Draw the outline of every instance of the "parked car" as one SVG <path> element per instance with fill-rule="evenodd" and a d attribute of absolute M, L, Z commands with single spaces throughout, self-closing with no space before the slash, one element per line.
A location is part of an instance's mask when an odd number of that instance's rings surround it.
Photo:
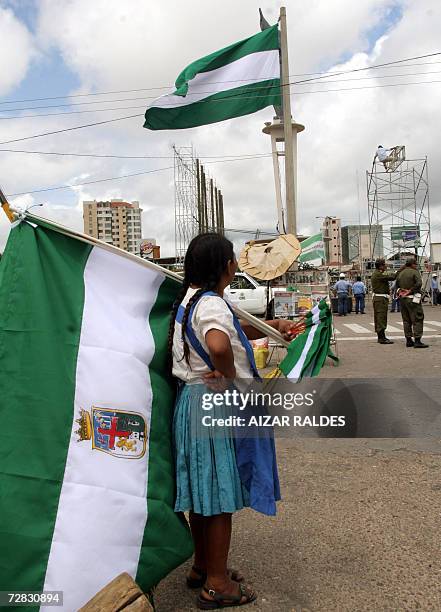
<path fill-rule="evenodd" d="M 253 315 L 262 316 L 266 315 L 267 305 L 267 287 L 259 284 L 259 282 L 244 272 L 237 272 L 232 282 L 225 290 L 225 296 L 232 305 L 239 307 Z"/>
<path fill-rule="evenodd" d="M 247 274 L 242 272 L 237 272 L 232 282 L 225 290 L 225 297 L 229 300 L 231 304 L 239 307 L 253 315 L 263 316 L 266 311 L 267 292 L 265 286 L 260 285 L 257 281 Z"/>

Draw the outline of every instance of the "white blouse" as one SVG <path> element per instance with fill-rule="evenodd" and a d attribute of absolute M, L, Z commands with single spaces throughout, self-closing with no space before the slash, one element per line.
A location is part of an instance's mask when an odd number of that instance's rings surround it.
<path fill-rule="evenodd" d="M 195 334 L 205 351 L 209 353 L 205 338 L 208 331 L 214 329 L 222 331 L 229 337 L 233 352 L 237 378 L 249 379 L 253 376 L 245 349 L 240 340 L 234 325 L 233 315 L 224 300 L 219 296 L 203 296 L 198 301 L 193 311 L 192 326 Z M 202 376 L 210 371 L 206 364 L 193 348 L 186 337 L 189 348 L 189 365 L 183 356 L 182 325 L 176 320 L 173 341 L 173 375 L 187 383 L 196 383 L 202 381 Z M 184 309 L 191 297 L 196 293 L 197 289 L 189 288 L 182 302 Z"/>

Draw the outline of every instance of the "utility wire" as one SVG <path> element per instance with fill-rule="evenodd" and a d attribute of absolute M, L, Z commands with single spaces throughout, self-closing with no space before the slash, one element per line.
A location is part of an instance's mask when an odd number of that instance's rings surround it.
<path fill-rule="evenodd" d="M 0 146 L 7 144 L 24 141 L 37 138 L 86 128 L 105 124 L 119 121 L 136 117 L 143 117 L 144 113 L 137 114 L 105 120 L 58 130 L 52 131 L 0 142 Z M 365 86 L 355 88 L 342 88 L 296 92 L 295 95 L 299 95 L 334 92 L 355 91 L 359 90 L 390 87 L 397 87 L 415 85 L 441 83 L 441 79 L 428 81 L 413 82 Z M 242 100 L 262 98 L 268 96 L 252 96 L 235 95 L 216 100 L 207 100 L 207 102 L 214 103 L 223 103 L 238 98 Z M 96 109 L 93 111 L 79 111 L 82 112 L 102 112 L 107 109 Z M 76 114 L 71 112 L 62 114 Z M 146 108 L 144 106 L 139 108 Z"/>
<path fill-rule="evenodd" d="M 78 111 L 69 111 L 57 113 L 49 113 L 30 115 L 23 115 L 4 117 L 0 116 L 0 120 L 20 119 L 44 117 L 91 113 L 98 113 L 111 111 L 135 109 L 146 109 L 146 104 L 135 106 L 93 109 Z M 440 83 L 440 80 L 431 80 L 427 81 L 411 82 L 366 86 L 349 88 L 340 88 L 319 90 L 301 91 L 291 92 L 291 96 L 320 93 L 333 92 L 353 91 L 366 89 L 415 85 Z M 263 98 L 273 94 L 267 94 L 260 96 L 251 96 L 239 94 L 235 94 L 218 99 L 207 99 L 195 101 L 194 103 L 200 102 L 209 103 L 219 103 L 228 102 L 237 98 L 242 100 Z M 144 112 L 128 117 L 117 118 L 109 121 L 104 121 L 90 124 L 42 134 L 42 136 L 97 125 L 127 118 L 144 116 Z M 163 104 L 161 108 L 171 107 L 176 108 L 173 102 L 169 104 Z M 278 85 L 276 86 L 262 87 L 256 89 L 269 89 L 282 87 Z M 333 81 L 325 81 L 321 83 L 317 83 L 317 85 L 329 84 Z M 0 143 L 0 145 L 12 142 L 16 142 L 16 140 L 12 140 Z M 249 90 L 243 93 L 250 93 L 255 90 Z M 29 138 L 34 138 L 41 135 L 37 135 Z M 346 79 L 348 81 L 353 79 Z"/>
<path fill-rule="evenodd" d="M 32 151 L 27 150 L 5 149 L 0 149 L 0 152 L 6 152 L 43 155 L 66 156 L 92 158 L 130 159 L 174 159 L 174 156 L 128 155 L 96 154 L 88 154 L 65 152 Z M 195 156 L 199 159 L 220 159 L 229 158 L 242 159 L 272 156 L 272 153 L 250 153 L 248 154 L 236 154 L 216 156 L 216 155 L 209 156 L 199 155 Z"/>
<path fill-rule="evenodd" d="M 0 142 L 0 145 L 8 144 L 36 138 L 60 133 L 100 125 L 123 120 L 138 117 L 144 116 L 144 112 L 140 114 L 138 114 L 111 119 L 98 122 L 66 128 L 50 132 L 42 133 L 16 139 L 7 140 L 7 141 Z"/>
<path fill-rule="evenodd" d="M 434 56 L 441 55 L 441 52 L 436 52 L 434 53 L 428 54 L 420 56 L 388 62 L 371 66 L 354 69 L 347 71 L 343 71 L 325 74 L 316 78 L 306 79 L 296 82 L 296 84 L 308 82 L 312 81 L 316 81 L 332 76 L 337 76 L 345 74 L 364 71 L 369 70 L 374 68 L 376 69 L 398 64 L 402 64 L 402 63 L 416 59 L 421 59 Z"/>
<path fill-rule="evenodd" d="M 1 110 L 1 112 L 17 112 L 29 110 L 47 109 L 54 108 L 79 106 L 95 104 L 105 104 L 128 101 L 145 100 L 156 100 L 158 96 L 142 96 L 140 97 L 124 98 L 108 100 L 102 100 L 94 102 L 85 102 L 66 104 L 43 106 L 25 107 Z M 206 95 L 208 96 L 219 92 L 215 90 L 209 91 L 199 91 L 189 92 L 184 98 L 190 100 L 190 96 Z M 268 88 L 263 86 L 259 86 L 252 89 L 248 89 L 248 92 L 256 91 Z M 262 82 L 265 79 L 260 79 L 256 82 Z M 278 84 L 271 87 L 282 87 Z M 118 109 L 103 109 L 106 110 L 120 110 Z M 142 108 L 146 108 L 144 104 Z M 90 112 L 94 112 L 92 108 Z M 287 84 L 291 86 L 291 83 Z"/>
<path fill-rule="evenodd" d="M 122 90 L 112 90 L 108 91 L 79 94 L 74 94 L 63 96 L 55 96 L 39 98 L 1 101 L 0 104 L 10 104 L 63 99 L 72 98 L 87 97 L 125 93 L 132 93 L 144 91 L 150 91 L 164 89 L 171 90 L 174 85 L 167 85 L 145 88 L 141 88 Z M 433 53 L 384 63 L 356 69 L 331 73 L 327 71 L 307 73 L 292 74 L 288 77 L 308 76 L 319 75 L 318 77 L 296 82 L 297 83 L 307 82 L 338 75 L 347 74 L 364 70 L 393 67 L 397 64 L 430 57 L 441 55 L 441 51 Z M 424 62 L 426 63 L 410 64 L 404 67 L 436 64 L 441 62 Z M 233 83 L 238 81 L 219 81 L 207 83 L 210 84 Z M 255 79 L 249 79 L 250 82 L 257 80 Z"/>
<path fill-rule="evenodd" d="M 69 115 L 77 114 L 94 113 L 112 111 L 126 110 L 135 109 L 146 109 L 146 104 L 142 105 L 130 106 L 121 107 L 107 108 L 100 108 L 84 110 L 72 111 L 61 112 L 47 113 L 42 113 L 30 115 L 0 116 L 0 120 L 21 119 L 31 118 L 46 117 Z M 133 115 L 136 116 L 141 116 L 139 115 Z"/>
<path fill-rule="evenodd" d="M 168 170 L 174 169 L 174 165 L 152 170 L 140 171 L 123 175 L 88 181 L 80 183 L 75 183 L 70 185 L 66 185 L 43 188 L 35 190 L 30 190 L 23 192 L 7 194 L 7 197 L 15 197 L 23 195 L 54 191 L 76 188 L 77 187 L 123 179 L 147 174 L 151 174 Z M 216 163 L 221 163 L 239 161 L 243 161 L 253 159 L 250 157 L 243 158 L 225 159 L 205 162 L 204 165 Z M 257 157 L 259 159 L 263 157 L 260 153 Z M 267 158 L 273 154 L 266 154 Z"/>
<path fill-rule="evenodd" d="M 248 94 L 254 91 L 258 91 L 263 89 L 268 90 L 281 88 L 285 86 L 291 86 L 296 83 L 289 83 L 285 85 L 272 85 L 259 87 L 245 91 L 244 94 L 238 93 L 227 96 L 217 99 L 204 99 L 200 101 L 212 103 L 221 103 L 232 100 L 238 99 L 242 100 L 249 99 L 256 99 L 264 97 L 265 99 L 269 95 L 277 95 L 277 91 L 272 94 L 265 93 L 267 94 L 261 96 L 257 95 L 250 96 Z M 293 95 L 299 95 L 324 91 L 347 91 L 357 89 L 378 88 L 394 86 L 400 86 L 430 83 L 438 83 L 438 80 L 434 80 L 430 81 L 410 82 L 404 83 L 388 84 L 368 86 L 364 86 L 357 88 L 340 88 L 329 90 L 299 91 L 290 94 Z M 170 104 L 164 104 L 159 108 L 165 108 L 168 106 L 176 108 L 175 104 L 173 102 Z M 198 101 L 193 102 L 195 103 L 200 102 Z"/>
<path fill-rule="evenodd" d="M 32 194 L 45 192 L 62 190 L 69 189 L 99 183 L 118 180 L 148 174 L 155 173 L 175 168 L 173 166 L 170 166 L 162 168 L 146 171 L 141 171 L 133 173 L 122 175 L 115 177 L 110 177 L 102 179 L 93 180 L 80 183 L 76 183 L 69 185 L 57 186 L 22 192 L 10 194 L 7 194 L 7 197 L 15 197 L 28 194 Z"/>
<path fill-rule="evenodd" d="M 291 96 L 295 96 L 313 93 L 331 92 L 352 91 L 357 90 L 401 86 L 425 84 L 440 83 L 440 80 L 432 80 L 430 81 L 425 81 L 401 83 L 366 86 L 355 88 L 341 88 L 321 90 L 299 91 L 291 94 Z M 258 96 L 260 95 L 252 95 L 254 96 L 234 94 L 230 96 L 225 96 L 219 99 L 204 100 L 205 102 L 216 103 L 221 103 L 237 99 L 243 100 L 252 99 L 267 98 L 269 94 Z M 168 106 L 175 108 L 175 106 L 172 102 L 170 105 L 163 104 L 160 108 L 165 108 Z M 265 88 L 259 88 L 262 89 L 271 89 L 280 86 L 269 86 Z M 245 94 L 251 93 L 248 90 Z M 274 93 L 269 95 L 275 95 Z"/>
<path fill-rule="evenodd" d="M 116 118 L 99 122 L 66 128 L 50 132 L 46 132 L 25 137 L 0 142 L 0 146 L 6 144 L 17 142 L 60 133 L 104 124 L 141 116 L 144 114 L 139 114 Z M 387 63 L 375 65 L 375 69 L 388 65 L 400 63 L 416 59 L 420 59 L 437 55 L 441 55 L 441 51 L 430 54 L 422 55 Z M 362 89 L 409 85 L 429 83 L 434 83 L 439 81 L 426 81 L 415 83 L 405 83 L 390 85 L 385 85 L 369 86 L 358 88 L 352 88 L 352 90 L 357 89 Z M 216 100 L 210 100 L 210 102 L 222 102 L 239 97 L 242 99 L 247 99 L 247 96 L 231 96 Z M 298 92 L 296 95 L 303 94 L 332 91 L 334 90 L 319 90 L 307 92 Z M 345 72 L 357 72 L 365 70 L 372 69 L 373 67 L 364 67 L 366 68 L 355 69 Z M 304 83 L 315 79 L 306 79 L 306 80 L 286 84 L 282 86 Z M 340 74 L 344 74 L 344 72 L 337 72 L 332 74 L 327 74 L 326 77 L 333 76 Z M 347 91 L 350 89 L 346 88 L 340 91 Z M 318 77 L 317 80 L 323 77 Z"/>
<path fill-rule="evenodd" d="M 328 89 L 320 90 L 314 90 L 308 91 L 298 92 L 297 91 L 295 95 L 311 94 L 320 93 L 334 92 L 355 91 L 359 90 L 379 88 L 396 87 L 414 85 L 428 84 L 441 83 L 441 80 L 433 80 L 429 81 L 424 81 L 414 82 L 400 83 L 377 85 L 368 86 L 345 88 Z"/>
<path fill-rule="evenodd" d="M 136 96 L 138 97 L 122 98 L 89 102 L 71 103 L 51 105 L 34 106 L 28 107 L 10 108 L 1 110 L 2 113 L 16 112 L 67 107 L 102 104 L 107 104 L 128 101 L 132 101 L 154 99 L 158 98 L 155 96 Z M 422 76 L 430 74 L 439 74 L 441 70 L 435 71 L 421 71 L 413 73 L 406 73 L 390 75 L 377 75 L 365 77 L 360 77 L 341 79 L 324 80 L 317 84 L 336 83 L 343 83 L 353 81 L 370 80 L 377 79 Z M 95 110 L 121 110 L 129 108 L 139 108 L 139 106 L 124 107 L 97 109 L 92 109 L 82 112 L 92 112 Z M 197 92 L 189 93 L 187 96 L 205 94 L 209 95 L 216 93 L 215 91 L 207 91 L 203 92 Z M 27 117 L 50 116 L 50 115 L 35 114 L 37 115 L 21 115 L 18 117 Z M 69 112 L 61 113 L 50 113 L 54 115 L 65 114 L 70 114 Z M 0 119 L 7 119 L 13 117 L 0 117 Z M 293 82 L 288 85 L 294 85 L 297 83 Z M 264 88 L 259 86 L 256 90 Z M 83 111 L 74 111 L 79 113 Z"/>

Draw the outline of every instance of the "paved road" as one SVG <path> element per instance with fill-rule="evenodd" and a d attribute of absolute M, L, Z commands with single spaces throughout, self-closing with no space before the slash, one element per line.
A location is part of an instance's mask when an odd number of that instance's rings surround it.
<path fill-rule="evenodd" d="M 336 335 L 339 342 L 346 341 L 363 341 L 376 338 L 373 321 L 372 307 L 368 303 L 366 314 L 362 315 L 353 313 L 349 314 L 345 317 L 334 316 L 334 323 Z M 441 338 L 441 306 L 425 306 L 424 338 L 428 340 L 434 338 L 436 339 Z M 401 313 L 388 313 L 388 321 L 387 334 L 391 339 L 403 337 L 403 327 Z"/>
<path fill-rule="evenodd" d="M 318 612 L 369 612 L 440 611 L 441 607 L 441 550 L 439 544 L 440 533 L 441 455 L 411 452 L 401 443 L 389 442 L 389 448 L 384 449 L 385 442 L 335 441 L 294 442 L 290 440 L 278 440 L 278 452 L 283 499 L 277 517 L 268 518 L 248 510 L 237 513 L 234 522 L 233 542 L 230 562 L 233 567 L 239 567 L 259 594 L 258 601 L 248 609 L 271 612 L 305 611 Z M 159 585 L 156 596 L 157 612 L 181 612 L 194 610 L 195 595 L 184 587 L 185 573 L 189 567 L 189 562 L 176 570 Z"/>
<path fill-rule="evenodd" d="M 368 303 L 365 315 L 350 314 L 345 317 L 334 316 L 335 337 L 336 343 L 332 348 L 341 361 L 337 367 L 329 361 L 320 373 L 320 378 L 344 378 L 401 377 L 415 376 L 426 377 L 437 377 L 441 375 L 441 307 L 425 306 L 424 341 L 430 345 L 428 349 L 414 349 L 406 348 L 402 326 L 401 313 L 389 313 L 387 336 L 393 340 L 393 345 L 379 345 L 374 331 L 372 306 Z M 272 359 L 265 372 L 273 369 L 286 353 L 284 349 L 275 349 L 272 353 Z"/>
<path fill-rule="evenodd" d="M 245 609 L 272 612 L 298 611 L 323 612 L 389 612 L 441 610 L 441 549 L 439 545 L 441 526 L 441 440 L 403 439 L 303 439 L 277 439 L 277 445 L 283 498 L 276 518 L 268 518 L 247 510 L 236 514 L 230 565 L 242 569 L 259 594 L 257 602 Z M 441 308 L 426 306 L 426 338 L 431 347 L 424 350 L 406 349 L 402 335 L 399 315 L 390 315 L 389 335 L 397 341 L 388 347 L 377 344 L 372 329 L 372 313 L 336 318 L 337 346 L 340 362 L 338 368 L 328 364 L 321 372 L 321 379 L 395 377 L 398 388 L 403 388 L 399 381 L 414 377 L 439 379 L 441 366 Z M 157 589 L 156 600 L 158 612 L 181 612 L 193 610 L 195 595 L 185 588 L 184 581 L 188 563 L 171 574 Z M 417 415 L 420 406 L 410 407 Z M 275 352 L 274 363 L 281 356 Z"/>
<path fill-rule="evenodd" d="M 368 304 L 367 313 L 363 315 L 350 314 L 345 317 L 334 317 L 336 345 L 336 351 L 341 360 L 338 369 L 328 365 L 323 370 L 320 376 L 329 378 L 340 377 L 355 377 L 392 376 L 396 377 L 417 376 L 425 377 L 440 376 L 441 372 L 441 307 L 424 306 L 425 316 L 423 340 L 429 344 L 430 348 L 417 350 L 406 348 L 400 313 L 389 313 L 387 333 L 388 337 L 394 341 L 394 345 L 381 345 L 377 343 L 376 335 L 374 331 L 372 306 Z"/>

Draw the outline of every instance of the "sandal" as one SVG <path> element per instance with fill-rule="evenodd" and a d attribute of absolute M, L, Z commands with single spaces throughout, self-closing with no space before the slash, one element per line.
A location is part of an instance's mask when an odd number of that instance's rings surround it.
<path fill-rule="evenodd" d="M 206 571 L 196 567 L 197 566 L 192 566 L 192 571 L 200 576 L 197 578 L 193 578 L 187 575 L 186 581 L 187 587 L 191 589 L 202 588 L 204 585 L 207 578 L 207 574 Z M 231 580 L 239 583 L 243 582 L 244 578 L 238 570 L 232 569 L 228 569 L 227 573 Z"/>
<path fill-rule="evenodd" d="M 216 592 L 216 591 L 205 586 L 203 588 L 196 601 L 198 609 L 206 610 L 210 610 L 222 608 L 240 606 L 248 604 L 256 600 L 257 596 L 253 591 L 242 584 L 238 582 L 239 593 L 235 595 Z M 209 595 L 213 599 L 207 599 L 201 595 L 204 592 Z"/>

